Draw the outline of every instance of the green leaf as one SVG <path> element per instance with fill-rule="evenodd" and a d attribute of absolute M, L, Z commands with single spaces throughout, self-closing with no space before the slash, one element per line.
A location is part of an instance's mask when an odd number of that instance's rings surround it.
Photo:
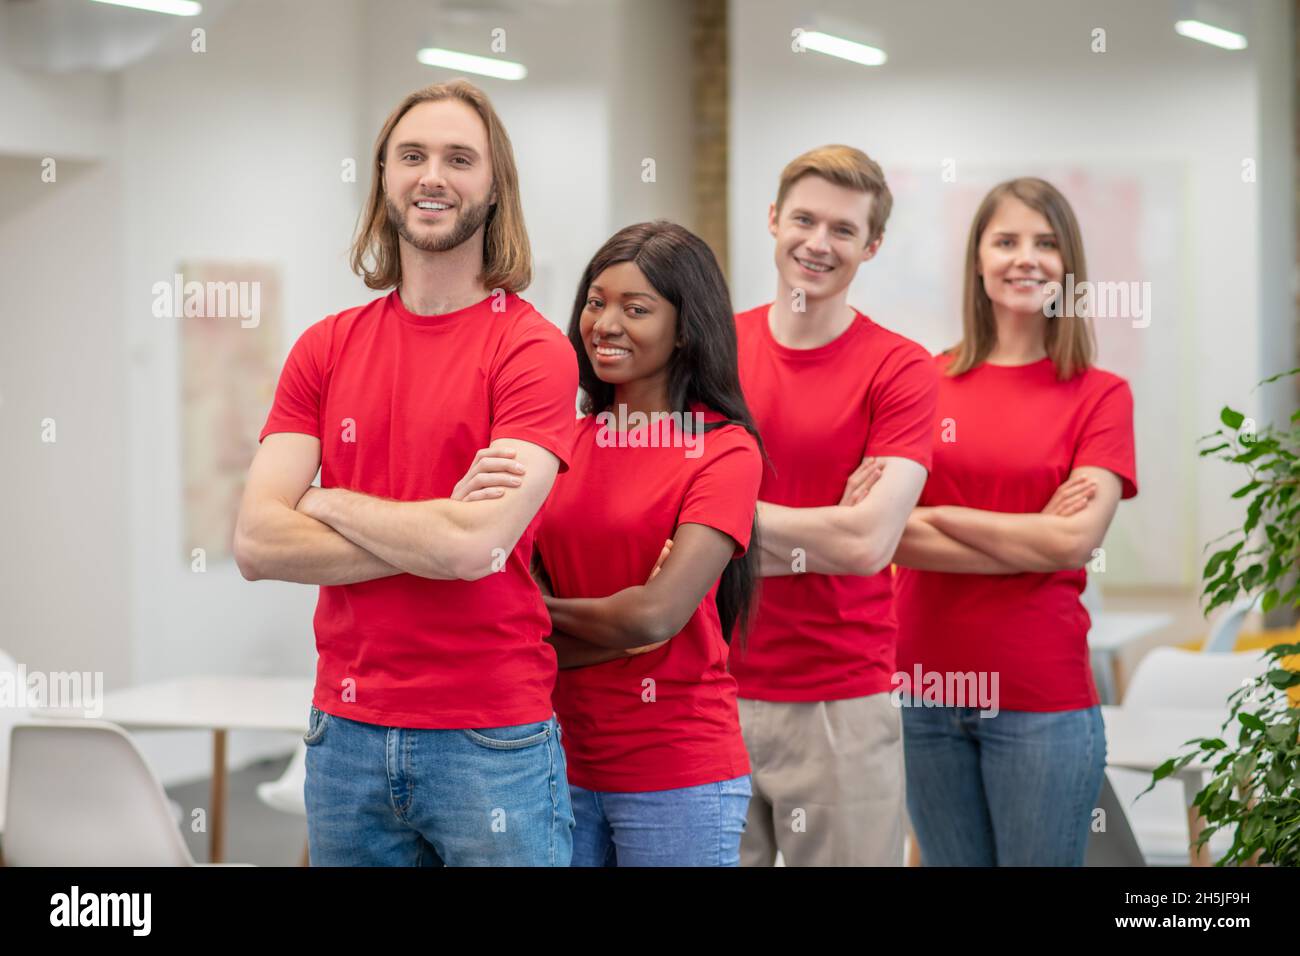
<path fill-rule="evenodd" d="M 1236 554 L 1236 549 L 1226 549 L 1217 552 L 1210 558 L 1205 567 L 1203 574 L 1203 579 L 1211 579 L 1227 559 Z"/>
<path fill-rule="evenodd" d="M 1139 798 L 1152 790 L 1158 782 L 1168 777 L 1174 772 L 1175 766 L 1175 760 L 1171 758 L 1162 763 L 1152 771 L 1152 779 L 1145 789 L 1138 796 Z"/>
<path fill-rule="evenodd" d="M 1264 379 L 1257 384 L 1256 388 L 1263 385 L 1272 383 L 1281 379 L 1287 377 L 1300 373 L 1300 366 L 1284 372 L 1281 372 Z"/>
<path fill-rule="evenodd" d="M 1242 530 L 1247 536 L 1254 529 L 1259 520 L 1262 507 L 1265 499 L 1261 496 L 1253 499 L 1248 506 L 1246 520 Z"/>
<path fill-rule="evenodd" d="M 1232 773 L 1232 777 L 1237 786 L 1241 786 L 1251 775 L 1256 767 L 1257 761 L 1254 754 L 1248 753 L 1237 760 L 1234 765 Z"/>
<path fill-rule="evenodd" d="M 1258 480 L 1254 480 L 1230 494 L 1232 498 L 1237 499 L 1241 498 L 1260 487 L 1262 483 Z"/>
<path fill-rule="evenodd" d="M 1258 717 L 1250 713 L 1242 712 L 1237 715 L 1240 722 L 1244 727 L 1257 732 L 1265 731 L 1267 728 L 1264 722 Z"/>
<path fill-rule="evenodd" d="M 1245 819 L 1242 828 L 1242 836 L 1243 842 L 1249 846 L 1254 844 L 1260 833 L 1263 821 L 1258 814 L 1250 814 Z"/>
<path fill-rule="evenodd" d="M 1269 671 L 1266 677 L 1267 681 L 1275 688 L 1279 690 L 1286 690 L 1295 686 L 1300 685 L 1300 672 L 1283 669 L 1275 669 Z"/>
<path fill-rule="evenodd" d="M 1268 743 L 1276 747 L 1281 745 L 1289 740 L 1296 740 L 1297 733 L 1296 728 L 1289 724 L 1289 722 L 1282 722 L 1269 727 L 1264 737 Z"/>
<path fill-rule="evenodd" d="M 1243 414 L 1225 406 L 1222 410 L 1220 416 L 1221 421 L 1227 426 L 1235 430 L 1240 428 L 1244 420 Z"/>

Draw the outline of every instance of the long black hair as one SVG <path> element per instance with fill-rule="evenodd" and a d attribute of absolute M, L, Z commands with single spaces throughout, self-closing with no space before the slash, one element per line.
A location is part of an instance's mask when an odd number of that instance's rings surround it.
<path fill-rule="evenodd" d="M 609 239 L 594 256 L 580 279 L 567 335 L 577 354 L 583 413 L 590 415 L 612 408 L 616 388 L 598 377 L 587 355 L 580 324 L 592 282 L 610 266 L 631 261 L 641 270 L 659 295 L 676 308 L 678 342 L 668 362 L 668 411 L 680 413 L 687 432 L 695 427 L 690 407 L 697 402 L 723 416 L 723 420 L 704 424 L 703 432 L 728 425 L 741 426 L 754 437 L 765 459 L 762 442 L 744 398 L 738 374 L 738 351 L 734 319 L 727 283 L 711 249 L 701 238 L 679 225 L 663 219 L 626 226 Z M 724 639 L 730 642 L 732 630 L 739 623 L 743 642 L 751 624 L 759 585 L 759 529 L 754 515 L 750 543 L 744 555 L 727 563 L 715 596 Z"/>

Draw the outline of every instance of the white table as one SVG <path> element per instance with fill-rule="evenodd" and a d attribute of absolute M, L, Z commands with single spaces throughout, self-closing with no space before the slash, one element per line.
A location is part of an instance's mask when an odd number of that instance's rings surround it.
<path fill-rule="evenodd" d="M 211 730 L 213 734 L 213 767 L 211 788 L 210 839 L 210 863 L 222 862 L 226 784 L 226 737 L 229 730 L 267 730 L 306 734 L 314 686 L 314 679 L 232 676 L 203 676 L 148 683 L 104 694 L 102 719 L 132 730 Z M 33 717 L 85 717 L 84 710 L 33 709 Z"/>
<path fill-rule="evenodd" d="M 1124 612 L 1099 611 L 1091 614 L 1092 626 L 1087 637 L 1100 699 L 1103 705 L 1117 703 L 1117 674 L 1118 652 L 1127 645 L 1169 626 L 1174 621 L 1171 614 L 1159 612 Z"/>
<path fill-rule="evenodd" d="M 1179 757 L 1190 749 L 1185 742 L 1198 737 L 1218 737 L 1235 734 L 1231 725 L 1225 733 L 1221 728 L 1228 715 L 1228 708 L 1203 709 L 1135 708 L 1104 705 L 1101 709 L 1106 730 L 1108 766 L 1150 773 L 1168 759 Z M 1203 784 L 1204 775 L 1220 757 L 1216 754 L 1209 753 L 1194 760 L 1174 775 L 1183 785 L 1189 832 L 1189 846 L 1200 835 L 1205 823 L 1192 803 Z M 1204 847 L 1198 852 L 1188 850 L 1192 865 L 1210 865 L 1208 850 Z"/>

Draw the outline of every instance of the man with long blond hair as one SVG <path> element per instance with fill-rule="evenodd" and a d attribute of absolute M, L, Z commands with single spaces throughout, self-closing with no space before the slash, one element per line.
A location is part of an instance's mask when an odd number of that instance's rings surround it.
<path fill-rule="evenodd" d="M 773 865 L 778 850 L 788 865 L 900 865 L 903 840 L 903 757 L 900 716 L 890 698 L 897 635 L 889 563 L 931 465 L 931 433 L 938 382 L 929 354 L 916 343 L 877 324 L 846 301 L 857 269 L 876 255 L 893 200 L 879 165 L 855 147 L 832 145 L 810 150 L 785 166 L 769 216 L 769 229 L 775 240 L 777 299 L 736 316 L 741 380 L 769 456 L 758 501 L 763 586 L 754 630 L 747 645 L 732 652 L 729 666 L 738 683 L 740 717 L 752 767 L 753 795 L 741 851 L 741 865 Z"/>
<path fill-rule="evenodd" d="M 516 294 L 530 282 L 531 260 L 510 139 L 484 93 L 461 79 L 412 92 L 392 111 L 375 141 L 371 187 L 353 249 L 352 266 L 383 297 L 318 321 L 297 340 L 286 362 L 250 473 L 236 528 L 235 553 L 243 576 L 321 585 L 315 625 L 319 664 L 308 733 L 306 796 L 310 858 L 315 865 L 569 865 L 573 820 L 559 732 L 549 699 L 557 668 L 546 611 L 528 569 L 536 516 L 571 451 L 577 378 L 575 354 L 562 334 Z"/>

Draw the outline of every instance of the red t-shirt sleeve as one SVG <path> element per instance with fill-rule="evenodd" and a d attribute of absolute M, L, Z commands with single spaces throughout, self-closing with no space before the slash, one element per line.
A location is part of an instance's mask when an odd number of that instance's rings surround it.
<path fill-rule="evenodd" d="M 572 345 L 558 330 L 539 318 L 539 324 L 520 335 L 505 356 L 492 382 L 492 418 L 491 439 L 510 438 L 531 442 L 547 449 L 560 460 L 559 472 L 568 471 L 576 428 L 577 364 Z"/>
<path fill-rule="evenodd" d="M 1098 397 L 1086 419 L 1074 452 L 1072 467 L 1091 466 L 1104 468 L 1116 474 L 1122 482 L 1122 498 L 1127 499 L 1137 495 L 1132 391 L 1127 382 L 1121 379 L 1114 379 Z"/>
<path fill-rule="evenodd" d="M 917 346 L 903 352 L 894 369 L 883 378 L 883 387 L 871 398 L 871 421 L 864 456 L 890 456 L 911 459 L 931 471 L 933 434 L 937 405 L 939 378 L 933 359 Z"/>
<path fill-rule="evenodd" d="M 281 432 L 303 433 L 321 439 L 321 388 L 327 356 L 328 338 L 328 319 L 312 325 L 298 338 L 287 357 L 278 382 L 273 403 L 266 422 L 259 436 L 259 443 L 269 434 Z"/>
<path fill-rule="evenodd" d="M 734 557 L 742 557 L 749 545 L 762 473 L 762 461 L 753 437 L 735 425 L 703 434 L 706 460 L 687 488 L 677 524 L 696 523 L 714 528 L 730 536 L 737 544 Z M 721 447 L 715 454 L 708 451 L 710 441 L 717 441 Z"/>

